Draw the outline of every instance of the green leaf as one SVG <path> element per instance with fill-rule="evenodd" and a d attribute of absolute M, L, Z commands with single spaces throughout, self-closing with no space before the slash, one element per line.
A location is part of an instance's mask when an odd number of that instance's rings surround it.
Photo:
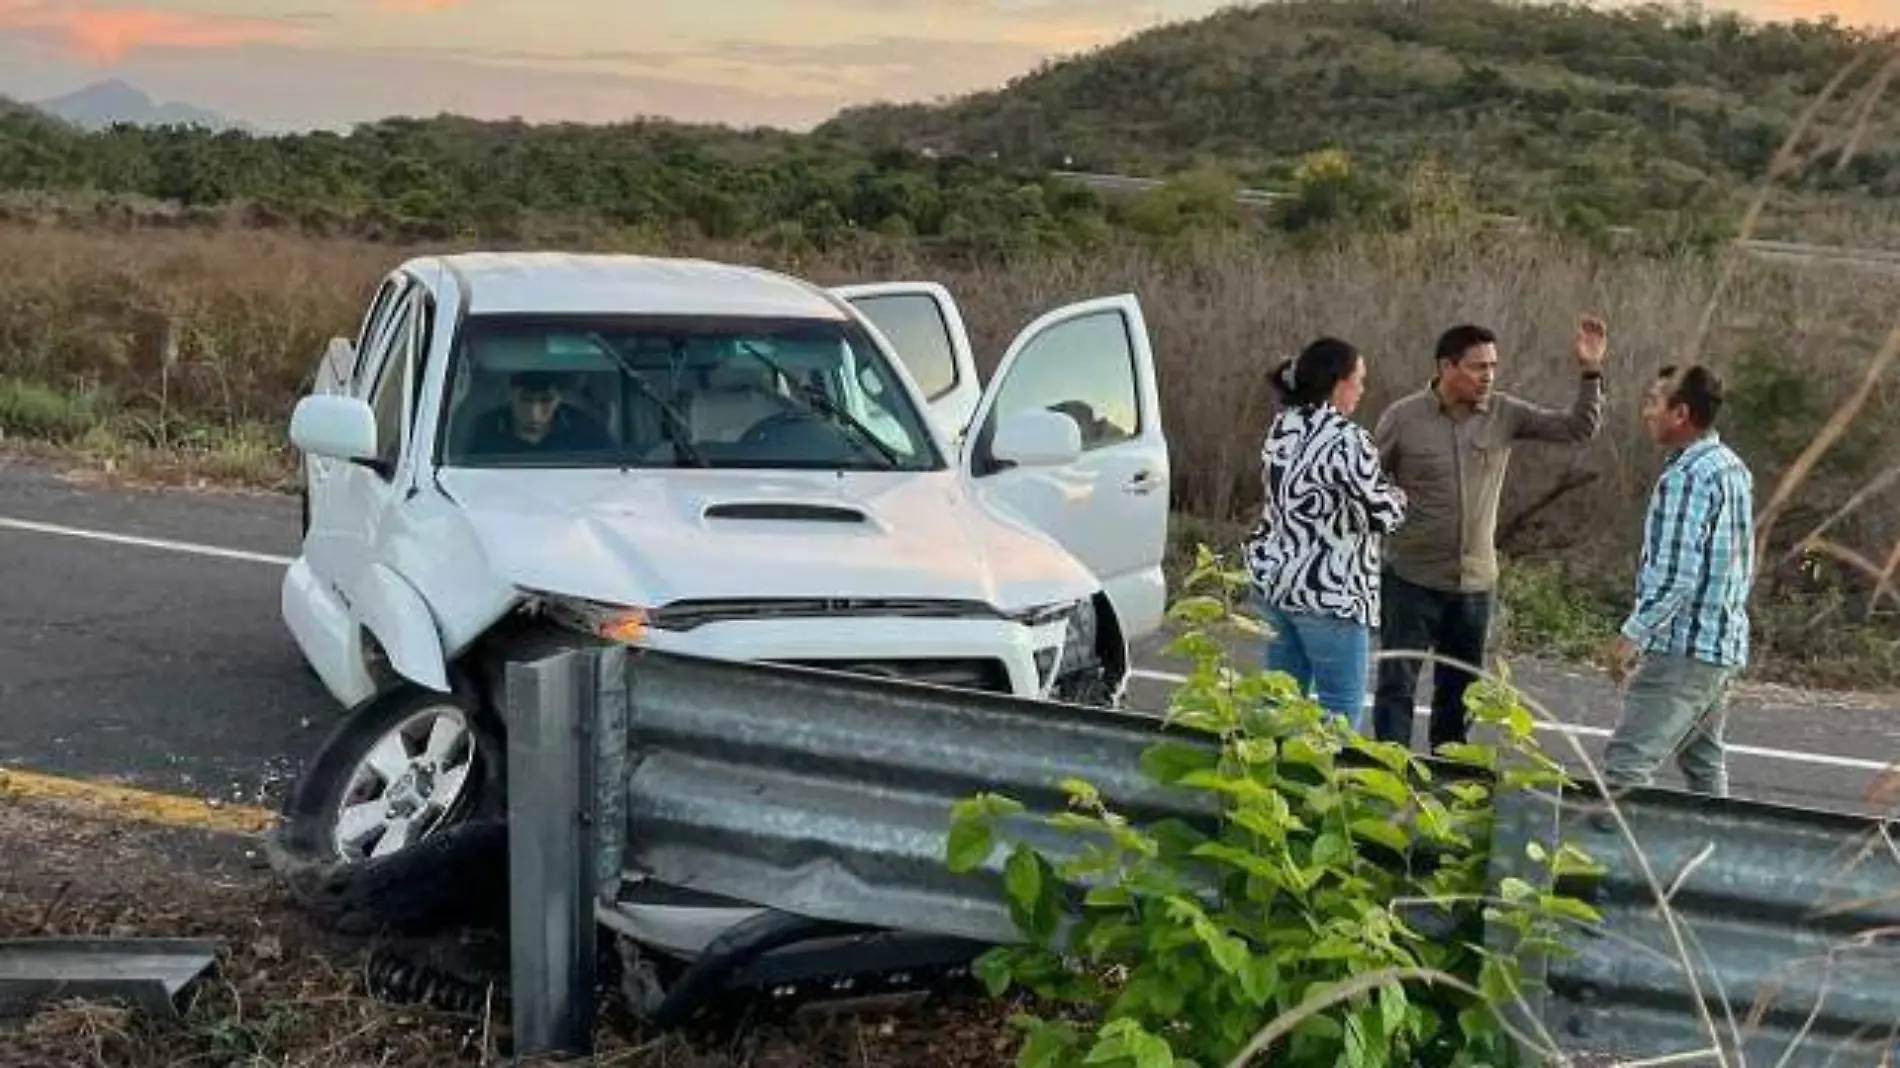
<path fill-rule="evenodd" d="M 1540 897 L 1539 902 L 1544 909 L 1556 915 L 1593 925 L 1602 923 L 1602 915 L 1590 905 L 1576 898 L 1552 894 L 1545 894 Z"/>
<path fill-rule="evenodd" d="M 1330 771 L 1333 765 L 1333 759 L 1330 753 L 1324 753 L 1307 738 L 1297 736 L 1286 741 L 1282 746 L 1283 759 L 1292 764 L 1308 766 L 1324 771 Z"/>
<path fill-rule="evenodd" d="M 1130 1040 L 1137 1068 L 1173 1068 L 1175 1061 L 1173 1050 L 1168 1042 L 1160 1036 L 1144 1032 Z"/>
<path fill-rule="evenodd" d="M 1246 944 L 1220 930 L 1199 905 L 1185 897 L 1175 896 L 1167 900 L 1168 915 L 1176 921 L 1188 924 L 1193 933 L 1207 948 L 1218 966 L 1227 974 L 1237 976 L 1249 957 Z"/>
<path fill-rule="evenodd" d="M 972 961 L 972 974 L 981 982 L 992 997 L 999 997 L 1007 991 L 1013 979 L 1012 960 L 1014 955 L 1011 947 L 999 946 L 985 952 Z"/>
<path fill-rule="evenodd" d="M 1372 758 L 1393 773 L 1403 773 L 1411 763 L 1411 754 L 1408 748 L 1394 742 L 1382 742 L 1371 738 L 1361 737 L 1352 742 L 1352 748 Z M 1418 770 L 1422 776 L 1428 775 L 1428 770 L 1421 766 Z"/>
<path fill-rule="evenodd" d="M 1516 983 L 1507 972 L 1508 965 L 1496 957 L 1487 957 L 1481 966 L 1478 987 L 1483 997 L 1495 1005 L 1502 1005 L 1514 1000 Z"/>
<path fill-rule="evenodd" d="M 1242 801 L 1262 801 L 1275 794 L 1270 788 L 1248 777 L 1237 775 L 1228 775 L 1215 770 L 1200 770 L 1184 774 L 1177 782 L 1180 786 L 1226 794 Z"/>
<path fill-rule="evenodd" d="M 1104 832 L 1107 826 L 1100 817 L 1087 815 L 1076 812 L 1064 811 L 1051 814 L 1044 822 L 1053 829 L 1080 833 L 1095 834 Z"/>
<path fill-rule="evenodd" d="M 1017 1062 L 1018 1068 L 1054 1068 L 1064 1062 L 1080 1042 L 1080 1036 L 1073 1025 L 1065 1021 L 1049 1022 L 1034 1020 L 1028 1028 L 1028 1034 L 1020 1050 Z"/>
<path fill-rule="evenodd" d="M 1495 770 L 1498 758 L 1496 747 L 1470 743 L 1446 743 L 1437 751 L 1443 758 L 1453 762 L 1477 767 L 1486 770 Z"/>
<path fill-rule="evenodd" d="M 1314 841 L 1311 854 L 1311 862 L 1314 866 L 1330 869 L 1348 866 L 1354 857 L 1354 851 L 1347 838 L 1334 831 L 1326 831 Z"/>
<path fill-rule="evenodd" d="M 1447 792 L 1458 802 L 1467 806 L 1481 805 L 1487 802 L 1490 796 L 1490 790 L 1488 786 L 1479 783 L 1461 782 L 1447 786 Z"/>
<path fill-rule="evenodd" d="M 1270 764 L 1278 757 L 1279 746 L 1272 738 L 1244 738 L 1235 743 L 1234 748 L 1235 754 L 1242 763 L 1254 766 Z"/>
<path fill-rule="evenodd" d="M 1072 804 L 1092 809 L 1100 806 L 1100 794 L 1096 787 L 1085 780 L 1073 777 L 1064 777 L 1060 783 L 1060 787 L 1069 798 Z"/>
<path fill-rule="evenodd" d="M 1087 1065 L 1103 1064 L 1123 1060 L 1132 1056 L 1126 1039 L 1117 1034 L 1108 1034 L 1105 1029 L 1082 1062 Z"/>
<path fill-rule="evenodd" d="M 1388 983 L 1380 986 L 1378 997 L 1383 1031 L 1387 1037 L 1398 1036 L 1405 1021 L 1408 1007 L 1408 996 L 1403 986 L 1397 983 Z"/>
<path fill-rule="evenodd" d="M 1345 1026 L 1345 1063 L 1353 1068 L 1365 1068 L 1369 1063 L 1368 1038 L 1360 1018 L 1356 1013 L 1347 1018 Z"/>
<path fill-rule="evenodd" d="M 1327 1014 L 1317 1014 L 1306 1018 L 1292 1029 L 1292 1035 L 1304 1035 L 1328 1042 L 1336 1041 L 1344 1037 L 1344 1030 L 1337 1020 Z M 1316 987 L 1301 1000 L 1323 992 L 1320 988 Z"/>
<path fill-rule="evenodd" d="M 1427 795 L 1419 795 L 1418 801 L 1417 824 L 1420 830 L 1430 838 L 1437 841 L 1464 844 L 1467 837 L 1457 832 L 1457 822 L 1446 808 L 1436 799 Z"/>
<path fill-rule="evenodd" d="M 1024 806 L 1019 802 L 997 794 L 983 793 L 953 803 L 946 850 L 948 867 L 954 872 L 962 873 L 982 865 L 990 855 L 994 844 L 994 823 L 1002 817 L 1024 811 Z"/>
<path fill-rule="evenodd" d="M 992 827 L 986 819 L 967 819 L 953 823 L 948 834 L 947 855 L 947 865 L 953 873 L 963 873 L 979 867 L 986 861 L 994 846 Z"/>
<path fill-rule="evenodd" d="M 1351 823 L 1348 828 L 1358 836 L 1396 851 L 1404 852 L 1410 844 L 1404 830 L 1388 822 L 1370 819 L 1361 819 Z"/>
<path fill-rule="evenodd" d="M 1093 960 L 1107 959 L 1118 950 L 1126 948 L 1138 952 L 1142 947 L 1142 933 L 1139 928 L 1125 923 L 1108 923 L 1090 930 L 1082 941 L 1082 949 Z"/>
<path fill-rule="evenodd" d="M 1271 1001 L 1280 984 L 1278 968 L 1273 959 L 1265 956 L 1254 956 L 1249 959 L 1240 971 L 1239 978 L 1243 995 L 1257 1007 L 1263 1007 Z"/>
<path fill-rule="evenodd" d="M 1577 875 L 1597 876 L 1603 874 L 1608 870 L 1606 865 L 1602 864 L 1574 845 L 1565 842 L 1560 848 L 1552 869 L 1558 877 Z"/>
<path fill-rule="evenodd" d="M 1168 818 L 1157 821 L 1148 828 L 1150 835 L 1159 848 L 1161 857 L 1181 857 L 1209 840 L 1206 834 L 1198 830 L 1185 821 L 1177 818 Z"/>
<path fill-rule="evenodd" d="M 1206 748 L 1178 742 L 1160 742 L 1144 751 L 1140 759 L 1141 771 L 1152 779 L 1164 785 L 1174 785 L 1191 773 L 1209 771 L 1218 766 L 1219 754 Z"/>
<path fill-rule="evenodd" d="M 1411 792 L 1397 775 L 1382 769 L 1357 768 L 1347 770 L 1344 774 L 1345 778 L 1360 785 L 1370 794 L 1388 802 L 1396 808 L 1403 808 L 1411 799 Z"/>
<path fill-rule="evenodd" d="M 1276 885 L 1281 884 L 1283 872 L 1280 866 L 1268 858 L 1221 843 L 1215 842 L 1202 845 L 1192 851 L 1192 855 L 1220 861 L 1239 870 L 1266 880 Z"/>
<path fill-rule="evenodd" d="M 1512 903 L 1519 903 L 1537 897 L 1537 891 L 1528 883 L 1518 877 L 1506 877 L 1500 882 L 1499 887 L 1500 896 L 1506 901 Z"/>
<path fill-rule="evenodd" d="M 1037 856 L 1027 845 L 1017 844 L 1005 865 L 1004 874 L 1005 888 L 1013 903 L 1026 912 L 1033 911 L 1041 894 L 1043 873 Z"/>
<path fill-rule="evenodd" d="M 1060 921 L 1060 903 L 1056 887 L 1052 879 L 1053 873 L 1046 861 L 1025 845 L 1017 844 L 1005 865 L 1004 881 L 1013 919 L 1032 941 L 1045 944 L 1053 936 Z"/>
<path fill-rule="evenodd" d="M 1289 783 L 1277 789 L 1272 789 L 1257 800 L 1245 803 L 1230 816 L 1234 821 L 1274 841 L 1281 840 L 1287 832 L 1304 830 L 1304 824 L 1294 816 L 1286 792 L 1295 789 Z"/>

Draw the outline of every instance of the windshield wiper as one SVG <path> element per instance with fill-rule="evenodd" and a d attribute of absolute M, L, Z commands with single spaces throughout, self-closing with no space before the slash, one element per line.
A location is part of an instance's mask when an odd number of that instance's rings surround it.
<path fill-rule="evenodd" d="M 608 354 L 620 368 L 623 374 L 644 397 L 660 408 L 675 431 L 672 442 L 675 448 L 689 463 L 702 468 L 709 468 L 712 464 L 689 443 L 690 433 L 685 417 L 670 403 L 665 400 L 645 382 L 644 378 L 624 355 L 596 332 L 588 333 L 588 338 Z"/>
<path fill-rule="evenodd" d="M 835 425 L 855 431 L 862 440 L 869 443 L 884 458 L 886 469 L 894 469 L 902 462 L 897 452 L 867 427 L 816 386 L 802 384 L 780 364 L 749 343 L 738 341 L 738 347 L 748 355 L 759 361 L 793 387 L 793 395 L 801 400 L 807 409 L 821 412 L 829 416 Z"/>

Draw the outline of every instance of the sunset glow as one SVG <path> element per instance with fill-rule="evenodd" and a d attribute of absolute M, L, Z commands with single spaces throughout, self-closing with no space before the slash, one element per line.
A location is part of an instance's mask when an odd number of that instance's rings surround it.
<path fill-rule="evenodd" d="M 0 93 L 33 100 L 116 75 L 163 99 L 185 100 L 271 127 L 336 126 L 385 115 L 455 111 L 480 117 L 605 121 L 655 113 L 690 120 L 805 127 L 851 104 L 883 100 L 929 100 L 1000 85 L 1048 58 L 1106 44 L 1163 21 L 1200 17 L 1227 5 L 1225 0 L 725 0 L 718 4 L 670 0 L 0 0 Z M 1900 24 L 1900 0 L 1737 0 L 1732 7 L 1754 18 L 1811 18 L 1832 14 L 1848 24 Z"/>

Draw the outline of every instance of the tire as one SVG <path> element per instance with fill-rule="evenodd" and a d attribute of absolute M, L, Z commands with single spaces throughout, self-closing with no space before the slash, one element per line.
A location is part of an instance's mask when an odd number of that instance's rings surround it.
<path fill-rule="evenodd" d="M 507 919 L 507 863 L 505 753 L 498 731 L 467 687 L 445 695 L 405 682 L 353 709 L 325 741 L 294 784 L 283 806 L 283 821 L 266 835 L 264 846 L 269 863 L 300 907 L 320 926 L 342 934 L 427 933 L 457 924 L 492 926 Z M 466 765 L 459 793 L 432 799 L 450 802 L 424 824 L 420 837 L 382 856 L 347 856 L 335 840 L 343 800 L 355 782 L 380 815 L 415 805 L 430 788 L 427 776 L 415 779 L 421 790 L 396 785 L 393 800 L 376 805 L 395 785 L 366 767 L 366 757 L 400 728 L 430 714 L 467 725 L 467 740 L 450 748 L 447 766 Z M 365 840 L 375 845 L 374 823 L 364 822 Z"/>

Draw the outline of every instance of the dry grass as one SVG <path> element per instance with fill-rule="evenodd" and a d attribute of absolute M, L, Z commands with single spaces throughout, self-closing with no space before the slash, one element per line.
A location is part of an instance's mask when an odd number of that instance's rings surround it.
<path fill-rule="evenodd" d="M 924 276 L 945 280 L 964 307 L 986 372 L 1017 329 L 1054 304 L 1120 290 L 1139 294 L 1151 325 L 1177 473 L 1175 503 L 1184 534 L 1231 534 L 1259 501 L 1257 445 L 1271 414 L 1263 370 L 1321 331 L 1351 338 L 1373 358 L 1365 416 L 1429 378 L 1432 339 L 1452 322 L 1489 323 L 1503 338 L 1505 387 L 1544 404 L 1567 404 L 1575 379 L 1567 348 L 1577 312 L 1593 309 L 1611 323 L 1613 379 L 1602 437 L 1581 450 L 1533 445 L 1518 450 L 1505 506 L 1506 553 L 1543 563 L 1510 579 L 1533 606 L 1584 588 L 1603 605 L 1626 595 L 1642 507 L 1658 458 L 1635 419 L 1641 384 L 1665 360 L 1695 349 L 1729 375 L 1734 396 L 1727 424 L 1768 495 L 1835 406 L 1864 389 L 1863 412 L 1778 507 L 1784 528 L 1811 527 L 1849 503 L 1900 450 L 1900 393 L 1887 375 L 1865 375 L 1866 357 L 1887 329 L 1880 317 L 1900 301 L 1900 276 L 1851 267 L 1661 259 L 1593 252 L 1539 238 L 1496 234 L 1372 239 L 1303 255 L 1228 242 L 999 264 L 929 265 L 887 245 L 808 262 L 744 248 L 670 248 L 791 268 L 821 282 Z M 377 277 L 414 249 L 257 231 L 107 233 L 0 227 L 0 431 L 46 441 L 131 472 L 291 487 L 296 466 L 281 429 L 327 338 L 352 331 Z M 1900 533 L 1900 493 L 1871 494 L 1833 520 L 1826 539 L 1764 579 L 1762 668 L 1779 680 L 1842 687 L 1886 681 L 1900 670 L 1891 622 L 1867 614 L 1874 583 L 1840 547 L 1885 564 Z M 1609 616 L 1572 607 L 1551 618 L 1517 615 L 1528 647 L 1591 643 Z M 1775 560 L 1796 543 L 1783 535 Z"/>
<path fill-rule="evenodd" d="M 246 857 L 246 840 L 99 821 L 38 801 L 9 800 L 0 809 L 0 939 L 38 936 L 207 937 L 222 943 L 214 967 L 179 995 L 177 1020 L 154 1018 L 117 1002 L 70 999 L 49 1003 L 25 1020 L 0 1020 L 0 1068 L 186 1068 L 388 1066 L 494 1065 L 507 1063 L 508 1009 L 499 996 L 485 1012 L 458 1013 L 380 999 L 369 992 L 367 969 L 372 943 L 328 936 L 309 927 L 279 890 L 267 869 Z M 971 1068 L 1010 1061 L 1014 1040 L 1003 1023 L 1004 1006 L 964 1004 L 927 1012 L 884 1013 L 768 1025 L 729 1038 L 677 1035 L 651 1040 L 613 1011 L 603 1010 L 596 1029 L 596 1056 L 573 1064 L 630 1068 L 807 1068 L 848 1063 L 866 1068 Z M 462 954 L 492 970 L 494 953 Z"/>

